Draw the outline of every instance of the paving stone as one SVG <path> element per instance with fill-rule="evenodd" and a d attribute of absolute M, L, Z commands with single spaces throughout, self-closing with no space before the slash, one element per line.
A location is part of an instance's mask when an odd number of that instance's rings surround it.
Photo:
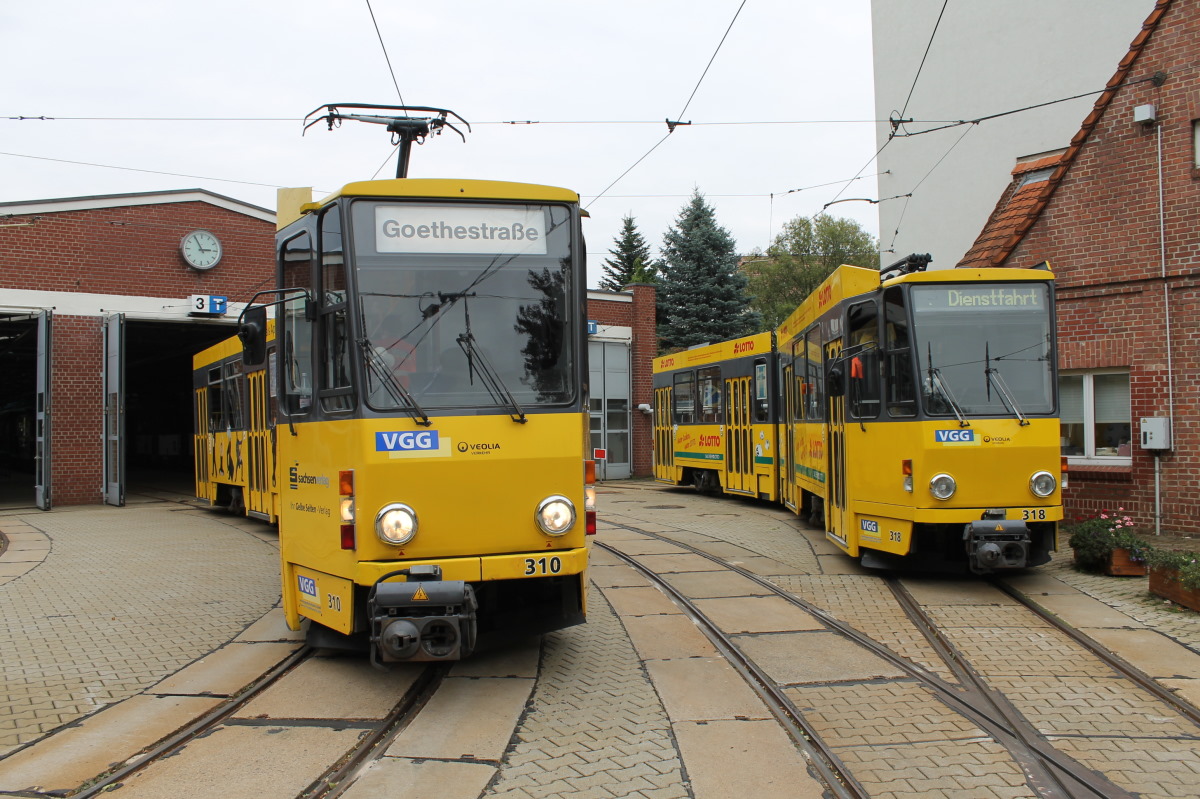
<path fill-rule="evenodd" d="M 4 674 L 5 689 L 0 696 L 0 719 L 20 720 L 16 728 L 0 728 L 0 752 L 35 740 L 56 728 L 132 696 L 229 640 L 273 607 L 279 599 L 278 554 L 276 547 L 228 526 L 220 514 L 177 510 L 178 505 L 164 503 L 133 508 L 86 508 L 10 517 L 0 520 L 0 529 L 12 530 L 18 522 L 29 532 L 14 533 L 13 539 L 53 541 L 45 561 L 0 586 L 0 673 Z M 49 696 L 58 706 L 40 707 L 36 713 L 17 715 L 18 705 L 29 695 Z"/>
<path fill-rule="evenodd" d="M 582 761 L 595 765 L 593 790 L 608 796 L 644 796 L 659 799 L 683 799 L 690 796 L 664 708 L 634 653 L 633 646 L 603 595 L 594 589 L 589 594 L 589 623 L 546 635 L 540 677 L 525 714 L 504 757 L 503 767 L 487 796 L 524 797 L 575 796 L 571 775 Z M 649 770 L 639 769 L 638 778 L 655 787 L 636 790 L 626 785 L 623 774 L 633 756 Z M 599 740 L 587 731 L 600 731 Z"/>

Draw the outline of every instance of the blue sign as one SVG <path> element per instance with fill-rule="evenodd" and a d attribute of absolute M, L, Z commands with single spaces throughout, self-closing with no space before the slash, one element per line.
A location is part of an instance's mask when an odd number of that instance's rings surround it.
<path fill-rule="evenodd" d="M 439 449 L 439 435 L 437 430 L 428 430 L 424 431 L 376 432 L 376 451 L 383 452 L 410 451 L 435 451 Z"/>
<path fill-rule="evenodd" d="M 594 320 L 587 320 L 587 335 L 596 335 L 598 332 L 598 322 Z"/>
<path fill-rule="evenodd" d="M 974 442 L 974 431 L 970 429 L 951 429 L 947 430 L 935 430 L 935 441 L 938 443 L 970 443 Z"/>
<path fill-rule="evenodd" d="M 228 309 L 228 298 L 225 296 L 213 295 L 192 295 L 189 299 L 191 307 L 190 313 L 194 315 L 223 315 L 227 313 Z"/>

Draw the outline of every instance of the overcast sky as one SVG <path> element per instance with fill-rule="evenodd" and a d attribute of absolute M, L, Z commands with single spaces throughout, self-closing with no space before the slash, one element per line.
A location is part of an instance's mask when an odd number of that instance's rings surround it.
<path fill-rule="evenodd" d="M 303 115 L 326 102 L 400 103 L 450 108 L 472 124 L 465 143 L 449 132 L 415 149 L 410 177 L 478 178 L 543 183 L 578 190 L 588 210 L 589 286 L 595 286 L 624 214 L 631 214 L 654 251 L 695 188 L 705 194 L 743 253 L 766 247 L 788 219 L 813 215 L 834 198 L 876 198 L 869 0 L 602 0 L 586 3 L 569 0 L 421 0 L 209 0 L 201 4 L 123 0 L 43 0 L 37 3 L 5 3 L 0 11 L 0 73 L 5 76 L 0 123 L 0 202 L 199 187 L 274 210 L 276 187 L 313 186 L 319 196 L 352 181 L 395 175 L 394 151 L 382 126 L 348 123 L 332 132 L 318 127 L 301 136 Z M 879 234 L 874 204 L 843 201 L 828 210 Z M 694 122 L 669 135 L 665 119 Z"/>

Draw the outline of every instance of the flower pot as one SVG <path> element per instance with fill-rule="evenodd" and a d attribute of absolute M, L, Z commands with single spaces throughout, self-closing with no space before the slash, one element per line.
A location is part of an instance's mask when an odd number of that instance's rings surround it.
<path fill-rule="evenodd" d="M 1200 611 L 1200 590 L 1187 588 L 1179 580 L 1177 570 L 1155 567 L 1150 569 L 1149 590 L 1153 594 L 1170 600 L 1175 603 L 1189 608 L 1196 611 Z"/>
<path fill-rule="evenodd" d="M 1146 576 L 1147 568 L 1144 561 L 1136 561 L 1131 558 L 1129 549 L 1115 548 L 1110 554 L 1105 573 L 1114 576 Z"/>

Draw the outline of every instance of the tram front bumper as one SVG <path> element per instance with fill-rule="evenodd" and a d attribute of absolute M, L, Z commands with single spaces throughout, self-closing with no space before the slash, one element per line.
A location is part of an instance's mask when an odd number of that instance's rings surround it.
<path fill-rule="evenodd" d="M 964 541 L 971 571 L 978 574 L 984 574 L 1003 569 L 1024 568 L 1028 563 L 1031 540 L 1030 531 L 1023 521 L 989 518 L 985 518 L 966 524 L 964 531 Z"/>

